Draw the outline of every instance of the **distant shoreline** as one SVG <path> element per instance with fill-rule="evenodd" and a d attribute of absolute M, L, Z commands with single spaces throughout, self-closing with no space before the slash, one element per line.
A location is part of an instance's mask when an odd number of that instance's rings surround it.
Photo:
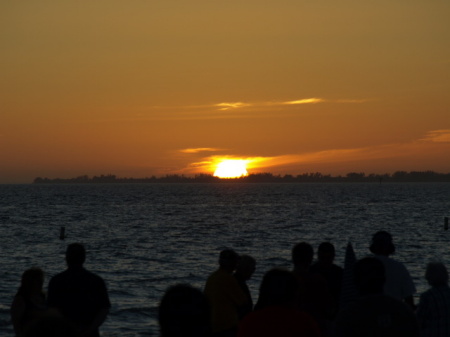
<path fill-rule="evenodd" d="M 409 172 L 403 171 L 398 171 L 392 174 L 369 174 L 352 172 L 348 173 L 344 176 L 338 176 L 324 175 L 318 172 L 314 173 L 306 173 L 298 175 L 274 175 L 270 173 L 258 173 L 236 178 L 222 179 L 209 174 L 199 174 L 191 177 L 182 175 L 168 175 L 160 177 L 153 176 L 148 178 L 123 178 L 110 174 L 90 177 L 86 175 L 80 176 L 73 178 L 44 178 L 38 177 L 33 180 L 33 184 L 91 184 L 106 183 L 110 184 L 139 183 L 230 183 L 234 182 L 251 183 L 297 183 L 320 182 L 369 182 L 376 183 L 399 182 L 450 182 L 450 173 L 438 173 L 431 171 L 413 171 Z"/>

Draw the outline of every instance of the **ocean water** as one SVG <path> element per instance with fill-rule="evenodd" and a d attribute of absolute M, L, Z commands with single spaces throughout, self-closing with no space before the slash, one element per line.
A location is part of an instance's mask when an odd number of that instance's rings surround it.
<path fill-rule="evenodd" d="M 423 276 L 425 265 L 432 259 L 438 259 L 450 265 L 450 231 L 444 231 L 444 217 L 450 217 L 450 183 L 434 183 L 288 184 L 259 184 L 223 183 L 217 184 L 154 184 L 30 185 L 0 185 L 0 336 L 14 335 L 9 316 L 9 306 L 19 285 L 22 271 L 33 266 L 39 266 L 46 271 L 46 286 L 50 277 L 65 269 L 64 254 L 67 243 L 83 242 L 88 250 L 86 268 L 102 276 L 107 283 L 112 304 L 111 312 L 101 331 L 103 336 L 158 336 L 157 313 L 158 303 L 168 286 L 178 283 L 188 283 L 201 289 L 208 275 L 217 268 L 218 253 L 225 248 L 234 248 L 237 252 L 254 256 L 257 261 L 257 269 L 249 285 L 255 300 L 263 273 L 273 267 L 290 267 L 290 252 L 293 244 L 303 241 L 311 243 L 315 250 L 321 241 L 331 241 L 336 247 L 336 264 L 343 265 L 345 246 L 351 240 L 358 258 L 368 255 L 371 235 L 378 230 L 388 230 L 393 234 L 397 249 L 395 258 L 405 263 L 413 278 L 419 294 L 428 288 Z M 67 239 L 60 241 L 59 236 L 61 226 L 66 228 Z"/>

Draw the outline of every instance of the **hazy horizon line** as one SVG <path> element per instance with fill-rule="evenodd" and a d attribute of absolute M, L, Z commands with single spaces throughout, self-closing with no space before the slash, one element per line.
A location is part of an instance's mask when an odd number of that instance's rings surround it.
<path fill-rule="evenodd" d="M 410 171 L 398 170 L 391 173 L 369 173 L 353 171 L 343 174 L 332 175 L 331 173 L 327 174 L 320 172 L 305 172 L 297 174 L 279 174 L 268 172 L 258 172 L 231 178 L 220 178 L 211 173 L 199 173 L 186 175 L 174 173 L 162 175 L 153 175 L 145 177 L 120 177 L 114 174 L 105 174 L 89 176 L 87 174 L 69 178 L 59 178 L 37 177 L 33 179 L 33 183 L 37 182 L 58 181 L 71 181 L 75 182 L 92 181 L 96 181 L 151 180 L 161 180 L 173 178 L 192 180 L 206 178 L 221 180 L 240 180 L 255 177 L 269 177 L 275 179 L 299 179 L 303 178 L 330 179 L 378 179 L 382 178 L 391 179 L 396 179 L 404 177 L 409 178 L 416 178 L 420 177 L 425 178 L 442 177 L 450 176 L 450 172 L 437 172 L 432 170 L 418 171 Z"/>

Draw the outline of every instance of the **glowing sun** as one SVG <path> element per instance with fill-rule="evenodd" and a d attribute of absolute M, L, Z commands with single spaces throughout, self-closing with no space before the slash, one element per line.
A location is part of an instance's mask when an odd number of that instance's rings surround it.
<path fill-rule="evenodd" d="M 220 178 L 236 178 L 249 175 L 246 168 L 247 160 L 227 159 L 229 160 L 224 160 L 219 163 L 213 175 Z"/>

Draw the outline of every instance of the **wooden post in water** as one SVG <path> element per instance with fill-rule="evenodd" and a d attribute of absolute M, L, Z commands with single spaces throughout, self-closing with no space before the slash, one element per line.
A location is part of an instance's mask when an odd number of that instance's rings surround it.
<path fill-rule="evenodd" d="M 447 230 L 449 229 L 449 219 L 450 218 L 446 217 L 444 219 L 444 229 Z"/>
<path fill-rule="evenodd" d="M 64 240 L 65 238 L 65 228 L 63 225 L 60 229 L 60 240 Z"/>

